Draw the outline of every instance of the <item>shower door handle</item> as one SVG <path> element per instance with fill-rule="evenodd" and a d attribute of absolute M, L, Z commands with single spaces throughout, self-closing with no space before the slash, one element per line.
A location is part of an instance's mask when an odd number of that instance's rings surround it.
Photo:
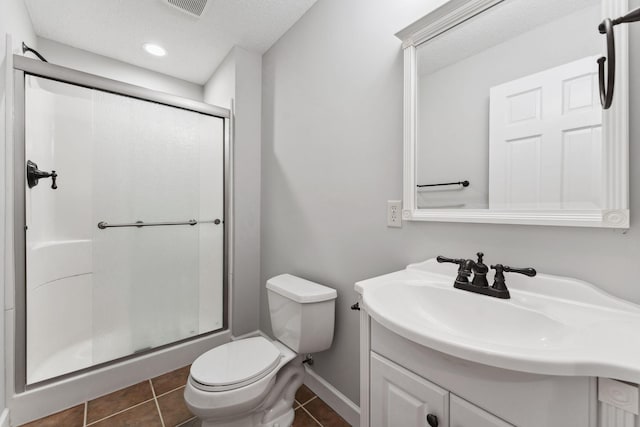
<path fill-rule="evenodd" d="M 55 170 L 53 170 L 50 172 L 42 171 L 38 169 L 38 165 L 30 160 L 28 160 L 26 168 L 27 170 L 27 179 L 28 187 L 32 188 L 38 184 L 39 180 L 43 178 L 47 178 L 51 177 L 52 181 L 51 189 L 57 189 L 57 185 L 56 181 L 58 176 Z"/>

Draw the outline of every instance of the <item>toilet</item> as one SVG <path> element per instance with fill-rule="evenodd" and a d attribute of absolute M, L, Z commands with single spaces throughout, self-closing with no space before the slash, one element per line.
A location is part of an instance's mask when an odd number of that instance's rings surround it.
<path fill-rule="evenodd" d="M 236 340 L 210 350 L 200 356 L 193 362 L 184 394 L 185 402 L 192 413 L 202 420 L 202 427 L 290 427 L 294 418 L 293 404 L 296 391 L 302 385 L 304 377 L 303 361 L 306 354 L 327 350 L 333 341 L 336 290 L 289 274 L 283 274 L 267 280 L 268 303 L 273 333 L 278 341 L 272 341 L 261 336 Z"/>

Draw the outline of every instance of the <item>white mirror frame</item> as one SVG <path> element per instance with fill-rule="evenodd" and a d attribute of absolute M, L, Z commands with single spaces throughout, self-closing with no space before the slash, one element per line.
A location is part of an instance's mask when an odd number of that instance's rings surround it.
<path fill-rule="evenodd" d="M 470 18 L 506 0 L 451 0 L 440 7 L 396 34 L 402 41 L 404 53 L 404 143 L 403 220 L 422 221 L 515 224 L 620 228 L 629 228 L 629 156 L 628 152 L 629 130 L 629 96 L 628 25 L 615 26 L 616 48 L 616 77 L 615 94 L 611 108 L 603 111 L 603 166 L 604 208 L 599 210 L 516 210 L 464 209 L 418 209 L 416 201 L 417 85 L 417 71 L 416 50 L 417 46 L 437 36 Z M 602 17 L 616 18 L 628 12 L 628 0 L 602 0 Z"/>

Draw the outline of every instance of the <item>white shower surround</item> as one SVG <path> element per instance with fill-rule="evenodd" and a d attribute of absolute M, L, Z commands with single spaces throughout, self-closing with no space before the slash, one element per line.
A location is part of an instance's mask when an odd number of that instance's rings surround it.
<path fill-rule="evenodd" d="M 39 316 L 27 324 L 27 337 L 37 346 L 34 351 L 27 353 L 27 383 L 34 383 L 66 373 L 92 366 L 92 342 L 91 301 L 92 279 L 91 256 L 91 240 L 46 241 L 30 249 L 30 261 L 42 268 L 37 270 L 40 277 L 28 281 L 27 295 L 30 309 Z M 73 310 L 59 310 L 65 307 L 73 307 Z"/>
<path fill-rule="evenodd" d="M 14 150 L 12 142 L 6 146 L 6 156 L 3 160 L 7 176 L 7 185 L 5 193 L 7 250 L 6 275 L 9 285 L 5 288 L 6 306 L 4 318 L 6 338 L 5 354 L 7 374 L 5 384 L 9 394 L 6 404 L 11 413 L 11 423 L 17 425 L 36 419 L 55 411 L 161 374 L 170 369 L 188 364 L 205 351 L 230 340 L 232 324 L 229 316 L 232 302 L 230 293 L 226 294 L 225 304 L 229 307 L 227 328 L 216 333 L 203 336 L 131 358 L 125 359 L 68 377 L 21 391 L 21 386 L 14 374 L 24 361 L 20 361 L 25 355 L 15 351 L 19 341 L 16 326 L 16 298 L 13 284 L 16 273 L 13 263 L 14 255 L 12 244 L 15 232 L 13 224 L 15 206 L 13 179 L 15 167 L 13 161 Z M 218 107 L 195 103 L 185 98 L 181 99 L 121 83 L 113 83 L 124 92 L 170 104 L 184 105 L 189 109 L 201 108 L 209 114 L 227 118 L 224 129 L 226 177 L 227 191 L 231 191 L 232 160 L 230 127 L 229 123 L 230 111 Z M 6 69 L 6 103 L 10 108 L 14 105 L 13 79 L 14 57 L 11 52 L 7 52 Z M 41 242 L 42 246 L 34 245 L 35 249 L 73 246 L 71 239 L 51 239 Z M 13 122 L 9 120 L 6 135 L 8 141 L 13 141 L 15 132 L 19 138 L 20 130 L 14 129 Z M 233 224 L 230 205 L 230 194 L 224 194 L 229 207 L 225 223 L 230 228 Z M 99 79 L 86 75 L 77 77 L 82 81 L 95 81 L 100 88 Z M 230 233 L 225 245 L 230 252 L 233 247 L 233 238 Z M 231 275 L 227 266 L 228 285 L 231 286 Z M 12 115 L 7 113 L 7 118 L 12 120 Z M 225 264 L 230 266 L 230 256 Z M 47 187 L 46 180 L 41 186 Z M 16 65 L 19 69 L 24 65 Z"/>
<path fill-rule="evenodd" d="M 26 80 L 25 141 L 27 159 L 37 161 L 41 170 L 58 170 L 59 189 L 52 191 L 49 180 L 44 180 L 26 193 L 27 241 L 27 384 L 35 383 L 222 327 L 222 249 L 222 228 L 209 223 L 193 227 L 96 229 L 97 221 L 130 222 L 140 219 L 155 221 L 196 217 L 205 221 L 221 216 L 223 152 L 221 146 L 223 131 L 221 119 L 49 80 L 29 76 Z M 143 133 L 138 130 L 137 124 L 145 125 Z"/>

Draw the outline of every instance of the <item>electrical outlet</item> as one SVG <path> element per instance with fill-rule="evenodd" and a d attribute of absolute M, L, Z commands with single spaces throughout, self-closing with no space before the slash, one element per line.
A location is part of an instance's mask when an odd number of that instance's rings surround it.
<path fill-rule="evenodd" d="M 402 204 L 401 200 L 389 200 L 387 203 L 387 227 L 402 227 Z"/>

